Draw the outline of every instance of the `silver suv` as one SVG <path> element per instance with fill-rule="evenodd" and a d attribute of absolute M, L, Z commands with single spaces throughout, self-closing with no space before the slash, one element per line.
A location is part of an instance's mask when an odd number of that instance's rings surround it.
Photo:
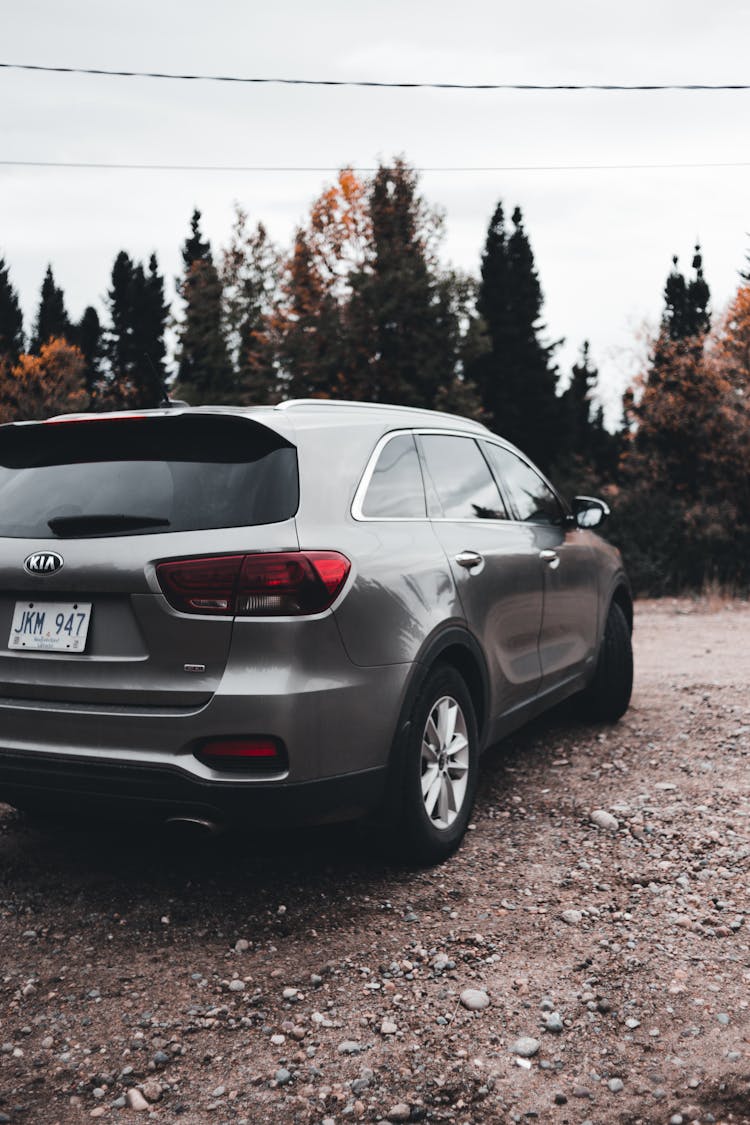
<path fill-rule="evenodd" d="M 523 454 L 478 423 L 426 410 L 326 401 L 291 401 L 265 408 L 173 408 L 134 414 L 81 415 L 0 427 L 0 797 L 26 810 L 84 810 L 215 824 L 311 823 L 370 814 L 401 853 L 424 863 L 449 856 L 464 834 L 474 801 L 480 752 L 519 725 L 576 692 L 592 716 L 613 722 L 627 709 L 632 685 L 632 599 L 619 554 L 591 531 L 608 514 L 604 502 L 579 496 L 571 509 Z"/>

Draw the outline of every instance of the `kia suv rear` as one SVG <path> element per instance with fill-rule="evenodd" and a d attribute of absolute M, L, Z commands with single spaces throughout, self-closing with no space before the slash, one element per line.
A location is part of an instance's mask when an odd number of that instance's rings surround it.
<path fill-rule="evenodd" d="M 459 843 L 471 811 L 480 749 L 571 692 L 587 692 L 606 719 L 623 712 L 630 694 L 630 596 L 618 554 L 589 530 L 606 512 L 601 502 L 580 497 L 574 514 L 521 454 L 476 423 L 432 412 L 312 401 L 262 408 L 174 408 L 135 414 L 82 415 L 0 428 L 0 798 L 25 809 L 70 809 L 216 824 L 308 823 L 372 814 L 384 835 L 427 862 L 445 856 Z"/>

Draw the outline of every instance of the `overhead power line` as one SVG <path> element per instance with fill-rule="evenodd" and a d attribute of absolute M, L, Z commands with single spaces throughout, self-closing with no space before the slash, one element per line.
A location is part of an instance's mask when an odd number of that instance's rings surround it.
<path fill-rule="evenodd" d="M 357 80 L 243 76 L 210 74 L 192 74 L 76 67 L 0 62 L 0 68 L 49 73 L 98 76 L 248 84 L 255 85 L 272 84 L 294 86 L 335 87 L 356 87 L 386 89 L 430 89 L 434 90 L 575 92 L 580 91 L 621 92 L 687 91 L 737 91 L 750 90 L 750 84 L 730 83 L 654 83 L 632 84 L 598 83 L 473 83 Z"/>
<path fill-rule="evenodd" d="M 17 167 L 47 169 L 119 170 L 136 171 L 166 171 L 232 173 L 306 173 L 335 174 L 343 169 L 339 166 L 225 165 L 105 162 L 77 161 L 9 160 L 0 159 L 0 167 Z M 750 168 L 750 161 L 734 161 L 730 162 L 675 162 L 671 163 L 571 164 L 481 166 L 419 166 L 414 170 L 425 173 L 493 173 L 526 172 L 607 171 Z M 379 170 L 378 166 L 345 166 L 350 171 L 365 174 L 375 173 Z"/>

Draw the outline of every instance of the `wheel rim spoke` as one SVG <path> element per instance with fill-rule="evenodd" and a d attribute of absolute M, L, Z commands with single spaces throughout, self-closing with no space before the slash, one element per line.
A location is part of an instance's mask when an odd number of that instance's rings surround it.
<path fill-rule="evenodd" d="M 443 830 L 448 829 L 460 814 L 466 797 L 470 764 L 470 750 L 466 720 L 460 705 L 455 699 L 445 695 L 434 704 L 427 719 L 423 735 L 421 758 L 421 791 L 426 813 L 435 828 Z"/>

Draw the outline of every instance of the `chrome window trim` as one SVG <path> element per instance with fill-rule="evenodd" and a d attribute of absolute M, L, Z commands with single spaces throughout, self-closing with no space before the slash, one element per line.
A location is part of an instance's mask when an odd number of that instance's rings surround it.
<path fill-rule="evenodd" d="M 431 517 L 427 514 L 423 517 L 388 517 L 366 516 L 362 511 L 364 500 L 380 454 L 390 440 L 408 434 L 414 437 L 429 435 L 461 437 L 476 442 L 486 442 L 499 446 L 516 455 L 537 473 L 558 499 L 564 513 L 567 508 L 556 490 L 530 461 L 509 442 L 499 436 L 447 427 L 406 427 L 388 432 L 377 441 L 355 492 L 351 507 L 351 515 L 357 522 L 398 523 L 456 523 L 476 525 L 485 527 L 506 525 L 537 526 L 528 521 L 510 518 L 492 520 L 486 519 Z M 500 492 L 502 499 L 506 502 L 504 493 L 501 487 Z M 556 526 L 544 524 L 538 526 Z"/>

